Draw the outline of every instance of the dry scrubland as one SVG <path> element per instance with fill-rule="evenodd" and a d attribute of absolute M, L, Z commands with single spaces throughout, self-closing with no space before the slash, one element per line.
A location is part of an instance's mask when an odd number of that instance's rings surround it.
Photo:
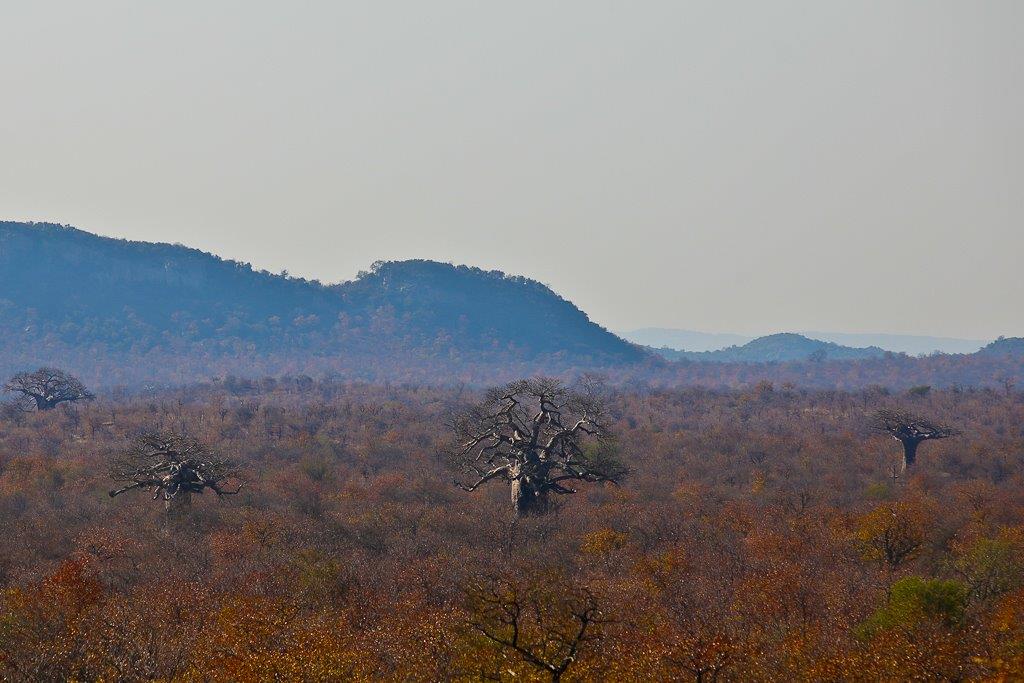
<path fill-rule="evenodd" d="M 554 510 L 514 521 L 507 484 L 495 481 L 470 494 L 457 488 L 445 458 L 452 410 L 478 396 L 469 390 L 326 384 L 287 380 L 252 385 L 199 387 L 135 398 L 107 397 L 42 413 L 4 412 L 0 427 L 0 678 L 12 680 L 553 680 L 624 680 L 1016 679 L 1024 674 L 1024 395 L 1013 390 L 807 391 L 763 383 L 743 390 L 611 390 L 608 421 L 631 473 L 620 485 L 580 484 L 578 494 L 559 496 Z M 137 490 L 111 499 L 110 462 L 143 430 L 185 431 L 236 462 L 246 484 L 236 497 L 195 496 L 191 509 L 168 520 L 162 503 Z M 867 424 L 872 410 L 899 407 L 954 425 L 963 435 L 922 445 L 911 471 L 894 480 L 901 445 Z"/>

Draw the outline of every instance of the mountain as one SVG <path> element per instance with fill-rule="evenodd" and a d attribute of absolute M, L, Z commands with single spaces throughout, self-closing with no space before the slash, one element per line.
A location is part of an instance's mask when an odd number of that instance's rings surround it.
<path fill-rule="evenodd" d="M 884 357 L 888 352 L 878 347 L 854 348 L 809 338 L 795 333 L 780 333 L 757 338 L 741 346 L 734 346 L 720 350 L 704 352 L 687 352 L 663 348 L 654 350 L 660 355 L 669 360 L 681 360 L 703 362 L 732 363 L 758 363 L 815 360 L 847 360 Z"/>
<path fill-rule="evenodd" d="M 360 320 L 393 325 L 395 333 L 406 338 L 406 344 L 420 348 L 436 345 L 441 334 L 450 346 L 468 351 L 486 351 L 506 349 L 517 356 L 529 357 L 560 354 L 576 359 L 602 357 L 606 360 L 638 360 L 644 356 L 642 351 L 591 322 L 585 313 L 544 285 L 524 277 L 424 260 L 374 263 L 372 271 L 353 281 L 337 287 L 346 315 L 355 315 Z"/>
<path fill-rule="evenodd" d="M 888 351 L 913 355 L 930 354 L 934 352 L 967 354 L 976 352 L 988 342 L 981 340 L 928 336 L 875 333 L 846 333 L 811 331 L 798 331 L 802 336 L 850 347 L 878 347 Z M 621 333 L 623 338 L 641 345 L 658 348 L 663 347 L 683 351 L 712 351 L 745 344 L 756 337 L 725 333 L 712 333 L 666 328 L 642 328 Z"/>
<path fill-rule="evenodd" d="M 385 367 L 398 361 L 436 367 L 441 363 L 525 363 L 554 367 L 625 364 L 645 358 L 647 353 L 590 321 L 586 314 L 541 283 L 499 272 L 422 260 L 379 263 L 353 281 L 335 285 L 277 275 L 180 245 L 144 243 L 101 237 L 66 226 L 4 222 L 0 224 L 0 370 L 7 372 L 37 363 L 85 366 L 98 363 L 139 366 L 139 373 L 167 374 L 183 367 L 186 375 L 223 369 L 251 373 L 325 368 L 339 371 Z"/>
<path fill-rule="evenodd" d="M 538 373 L 566 373 L 597 368 L 614 380 L 669 385 L 737 386 L 767 378 L 824 386 L 894 385 L 915 384 L 995 386 L 1005 377 L 1024 378 L 1024 339 L 999 339 L 975 354 L 922 358 L 890 354 L 877 347 L 853 348 L 796 334 L 771 335 L 717 351 L 701 352 L 647 349 L 623 340 L 592 322 L 583 311 L 539 282 L 494 271 L 422 260 L 377 263 L 352 281 L 333 285 L 268 273 L 188 247 L 104 238 L 62 225 L 0 222 L 0 377 L 42 365 L 56 365 L 79 375 L 91 387 L 181 384 L 217 378 L 303 375 L 373 381 L 490 384 Z M 774 361 L 859 360 L 851 365 L 774 363 Z"/>
<path fill-rule="evenodd" d="M 16 329 L 34 337 L 51 336 L 71 345 L 101 343 L 112 349 L 147 349 L 172 339 L 201 340 L 234 338 L 261 343 L 282 343 L 288 340 L 296 320 L 327 322 L 338 308 L 338 295 L 317 283 L 254 271 L 251 267 L 178 245 L 137 242 L 100 237 L 69 227 L 46 224 L 0 223 L 0 325 L 7 334 Z"/>

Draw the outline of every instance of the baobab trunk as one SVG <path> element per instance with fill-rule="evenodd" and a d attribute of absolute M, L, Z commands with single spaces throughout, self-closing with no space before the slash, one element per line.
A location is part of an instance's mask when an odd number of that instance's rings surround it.
<path fill-rule="evenodd" d="M 191 491 L 179 491 L 177 494 L 165 500 L 165 509 L 168 520 L 175 520 L 187 515 L 191 508 Z"/>
<path fill-rule="evenodd" d="M 904 449 L 904 456 L 902 468 L 902 472 L 906 472 L 914 464 L 916 457 L 916 451 L 920 441 L 913 439 L 900 439 Z"/>
<path fill-rule="evenodd" d="M 546 507 L 546 496 L 538 492 L 531 482 L 521 477 L 512 481 L 511 486 L 511 498 L 515 514 L 520 517 L 544 512 Z"/>

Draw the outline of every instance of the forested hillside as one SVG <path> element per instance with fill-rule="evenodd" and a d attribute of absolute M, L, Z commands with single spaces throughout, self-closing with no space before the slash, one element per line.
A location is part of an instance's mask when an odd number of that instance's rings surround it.
<path fill-rule="evenodd" d="M 1002 387 L 1007 381 L 1024 385 L 1024 356 L 1019 339 L 1001 339 L 975 354 L 913 358 L 872 348 L 855 349 L 791 334 L 770 335 L 740 346 L 706 354 L 647 349 L 629 343 L 590 321 L 586 313 L 539 282 L 499 272 L 422 260 L 377 263 L 352 281 L 333 285 L 273 274 L 185 247 L 101 238 L 69 227 L 46 224 L 0 223 L 0 376 L 51 364 L 76 372 L 92 387 L 174 385 L 233 376 L 252 380 L 270 376 L 340 377 L 350 380 L 482 385 L 543 372 L 571 377 L 586 371 L 603 371 L 618 382 L 668 386 L 741 387 L 765 380 L 819 388 L 855 388 L 878 384 L 900 389 L 915 385 Z"/>
<path fill-rule="evenodd" d="M 1005 357 L 1024 356 L 1024 338 L 1017 337 L 1011 338 L 1000 337 L 977 352 L 983 356 L 996 357 L 1000 356 Z"/>
<path fill-rule="evenodd" d="M 531 364 L 563 369 L 577 364 L 612 365 L 640 360 L 645 353 L 591 322 L 581 310 L 536 281 L 473 268 L 426 261 L 380 263 L 353 281 L 332 286 L 270 273 L 185 247 L 101 238 L 69 227 L 45 224 L 0 223 L 0 372 L 64 357 L 71 367 L 99 380 L 107 372 L 124 379 L 138 379 L 189 380 L 217 374 L 219 369 L 269 373 L 318 367 L 321 372 L 352 367 L 427 367 L 436 362 Z"/>
<path fill-rule="evenodd" d="M 667 348 L 656 349 L 659 355 L 671 360 L 687 360 L 703 362 L 730 363 L 759 363 L 809 360 L 818 361 L 827 359 L 840 360 L 879 358 L 887 355 L 886 351 L 877 347 L 855 348 L 809 338 L 795 333 L 780 333 L 757 338 L 740 346 L 733 346 L 719 350 L 700 352 L 683 351 Z"/>

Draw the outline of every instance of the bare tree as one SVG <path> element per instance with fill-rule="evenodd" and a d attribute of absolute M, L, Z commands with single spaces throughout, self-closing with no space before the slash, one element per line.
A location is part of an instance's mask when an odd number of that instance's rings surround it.
<path fill-rule="evenodd" d="M 549 676 L 552 683 L 557 683 L 586 647 L 592 647 L 603 638 L 603 628 L 609 621 L 601 610 L 594 595 L 588 589 L 573 589 L 553 577 L 548 581 L 540 581 L 523 586 L 505 578 L 490 576 L 471 583 L 466 590 L 470 615 L 468 626 L 501 648 L 517 655 L 526 663 Z"/>
<path fill-rule="evenodd" d="M 452 453 L 453 463 L 476 478 L 471 484 L 456 482 L 464 490 L 473 491 L 488 481 L 498 479 L 509 483 L 514 512 L 520 516 L 546 511 L 550 491 L 560 495 L 576 493 L 569 483 L 578 481 L 617 483 L 628 471 L 618 459 L 612 435 L 604 423 L 605 414 L 603 402 L 595 385 L 590 383 L 571 391 L 557 379 L 537 378 L 518 381 L 490 390 L 482 401 L 459 414 L 452 424 L 457 444 Z"/>
<path fill-rule="evenodd" d="M 960 435 L 961 431 L 950 426 L 934 422 L 902 410 L 881 409 L 875 412 L 870 419 L 871 428 L 887 432 L 895 439 L 902 443 L 904 451 L 902 470 L 904 472 L 915 463 L 917 446 L 923 441 L 927 440 L 947 438 Z"/>
<path fill-rule="evenodd" d="M 47 367 L 43 367 L 33 372 L 22 372 L 12 377 L 4 386 L 4 391 L 19 393 L 28 400 L 34 401 L 36 408 L 41 411 L 51 410 L 61 403 L 83 400 L 92 400 L 96 396 L 89 392 L 78 378 L 58 369 Z"/>
<path fill-rule="evenodd" d="M 125 485 L 108 493 L 112 498 L 135 488 L 153 492 L 153 499 L 163 498 L 168 515 L 175 516 L 190 509 L 192 493 L 202 494 L 208 488 L 220 496 L 237 494 L 242 486 L 241 482 L 233 491 L 222 488 L 231 479 L 237 480 L 237 471 L 233 462 L 216 456 L 197 440 L 171 432 L 141 434 L 126 452 L 114 460 L 111 469 L 111 477 Z"/>

